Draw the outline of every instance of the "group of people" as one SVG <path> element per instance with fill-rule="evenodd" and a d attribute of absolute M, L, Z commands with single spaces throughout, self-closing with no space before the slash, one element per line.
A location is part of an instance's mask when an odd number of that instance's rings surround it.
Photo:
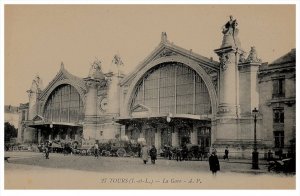
<path fill-rule="evenodd" d="M 215 174 L 216 176 L 217 171 L 220 171 L 220 166 L 218 158 L 216 154 L 216 149 L 213 148 L 212 151 L 211 155 L 209 157 L 209 162 L 210 170 L 214 176 Z M 226 160 L 226 159 L 229 160 L 229 152 L 228 147 L 226 147 L 224 153 L 223 159 Z"/>
<path fill-rule="evenodd" d="M 144 164 L 146 164 L 148 162 L 148 158 L 150 154 L 151 162 L 153 164 L 155 164 L 155 160 L 157 159 L 157 150 L 153 144 L 150 150 L 149 150 L 147 146 L 148 145 L 143 145 L 142 150 L 141 148 L 142 159 Z M 216 150 L 214 149 L 213 148 L 211 155 L 210 154 L 209 161 L 210 171 L 212 171 L 212 174 L 215 175 L 216 175 L 217 171 L 221 170 L 220 169 L 219 159 L 218 158 L 216 154 Z M 224 160 L 229 160 L 229 151 L 227 146 L 224 152 L 224 157 L 223 155 Z"/>
<path fill-rule="evenodd" d="M 148 161 L 148 158 L 150 154 L 151 162 L 153 164 L 155 164 L 155 160 L 157 159 L 157 150 L 153 144 L 150 150 L 149 150 L 147 146 L 148 145 L 143 145 L 142 149 L 141 150 L 141 154 L 143 162 L 145 165 Z"/>
<path fill-rule="evenodd" d="M 148 146 L 145 144 L 143 144 L 141 150 L 141 156 L 144 164 L 147 164 L 149 157 L 150 154 L 151 163 L 154 164 L 157 159 L 157 150 L 155 146 L 153 144 L 149 150 Z M 209 165 L 213 175 L 216 175 L 217 171 L 221 170 L 220 169 L 220 166 L 218 158 L 216 154 L 216 150 L 212 148 L 212 152 L 209 158 Z M 47 159 L 49 159 L 49 153 L 51 144 L 48 142 L 47 141 L 44 145 L 44 151 L 46 160 Z M 99 147 L 98 143 L 95 143 L 94 146 L 94 155 L 97 159 L 99 155 Z M 229 160 L 229 151 L 227 147 L 226 147 L 223 158 Z"/>
<path fill-rule="evenodd" d="M 48 159 L 49 159 L 49 155 L 51 144 L 50 142 L 46 142 L 43 147 L 45 155 L 45 158 Z"/>

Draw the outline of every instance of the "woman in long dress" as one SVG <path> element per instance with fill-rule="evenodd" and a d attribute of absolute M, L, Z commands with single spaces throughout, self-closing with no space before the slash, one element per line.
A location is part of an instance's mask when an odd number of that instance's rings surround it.
<path fill-rule="evenodd" d="M 141 150 L 142 158 L 142 159 L 145 165 L 148 161 L 148 153 L 149 155 L 148 151 L 148 147 L 145 145 L 144 144 Z"/>

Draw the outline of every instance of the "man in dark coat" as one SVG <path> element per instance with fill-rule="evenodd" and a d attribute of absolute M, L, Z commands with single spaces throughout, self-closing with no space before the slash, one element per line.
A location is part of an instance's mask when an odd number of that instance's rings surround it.
<path fill-rule="evenodd" d="M 49 159 L 49 145 L 48 141 L 45 145 L 45 158 L 48 159 Z"/>
<path fill-rule="evenodd" d="M 224 153 L 224 160 L 227 160 L 225 159 L 229 160 L 229 151 L 227 146 Z"/>
<path fill-rule="evenodd" d="M 155 160 L 157 159 L 157 150 L 154 145 L 153 145 L 150 151 L 151 163 L 154 164 L 155 164 Z"/>
<path fill-rule="evenodd" d="M 210 170 L 211 170 L 213 175 L 216 175 L 217 171 L 221 170 L 220 169 L 219 161 L 215 151 L 214 150 L 209 158 L 209 162 Z"/>

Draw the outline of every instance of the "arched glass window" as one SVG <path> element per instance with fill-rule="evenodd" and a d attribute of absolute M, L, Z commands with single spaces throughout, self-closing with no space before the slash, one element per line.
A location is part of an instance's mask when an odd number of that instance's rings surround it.
<path fill-rule="evenodd" d="M 179 63 L 165 63 L 157 66 L 148 71 L 139 82 L 136 88 L 133 100 L 132 101 L 131 108 L 135 107 L 138 103 L 144 105 L 151 109 L 151 113 L 169 114 L 167 113 L 190 114 L 200 115 L 207 114 L 211 114 L 211 103 L 207 87 L 202 79 L 195 71 L 183 64 Z"/>
<path fill-rule="evenodd" d="M 56 122 L 66 122 L 75 123 L 83 120 L 84 116 L 83 105 L 83 103 L 78 92 L 77 91 L 73 86 L 69 85 L 61 85 L 54 90 L 49 97 L 45 105 L 44 113 L 44 117 L 48 120 L 50 120 Z"/>

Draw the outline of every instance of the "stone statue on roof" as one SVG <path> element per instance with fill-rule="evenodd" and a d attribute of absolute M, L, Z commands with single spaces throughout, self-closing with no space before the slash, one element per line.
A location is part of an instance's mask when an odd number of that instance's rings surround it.
<path fill-rule="evenodd" d="M 222 28 L 222 33 L 224 34 L 222 43 L 221 47 L 228 47 L 233 46 L 231 47 L 236 47 L 240 48 L 240 42 L 238 38 L 238 35 L 239 29 L 237 28 L 238 24 L 237 20 L 231 15 L 230 14 L 229 20 Z"/>
<path fill-rule="evenodd" d="M 102 72 L 101 67 L 102 62 L 98 59 L 96 57 L 96 59 L 91 65 L 91 67 L 89 73 L 89 77 L 93 79 L 104 79 L 104 76 Z"/>

